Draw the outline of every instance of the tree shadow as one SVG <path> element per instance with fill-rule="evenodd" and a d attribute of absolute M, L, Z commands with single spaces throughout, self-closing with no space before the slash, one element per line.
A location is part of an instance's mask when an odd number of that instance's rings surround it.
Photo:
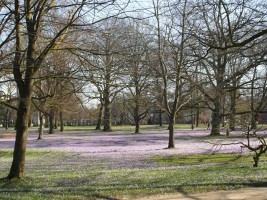
<path fill-rule="evenodd" d="M 110 185 L 112 187 L 105 187 L 105 185 L 97 185 L 101 188 L 101 192 L 98 191 L 98 189 L 91 186 L 83 186 L 89 181 L 94 181 L 91 179 L 85 178 L 77 182 L 77 178 L 69 179 L 69 178 L 59 180 L 54 189 L 50 190 L 48 189 L 38 190 L 27 185 L 22 185 L 15 190 L 11 187 L 17 183 L 4 178 L 0 178 L 0 182 L 4 183 L 1 188 L 1 193 L 10 193 L 23 196 L 32 193 L 39 193 L 41 198 L 49 198 L 49 196 L 55 196 L 59 197 L 63 194 L 70 197 L 73 195 L 78 197 L 79 196 L 83 198 L 90 199 L 116 200 L 120 200 L 120 198 L 109 194 L 112 193 L 116 194 L 116 191 L 121 191 L 128 188 L 129 185 L 126 183 L 114 183 Z M 201 184 L 192 184 L 188 183 L 182 184 L 177 184 L 167 183 L 163 185 L 152 184 L 157 182 L 161 180 L 155 180 L 155 182 L 149 182 L 150 187 L 148 188 L 144 185 L 147 189 L 159 189 L 167 187 L 171 189 L 172 193 L 168 193 L 173 195 L 173 192 L 178 192 L 186 198 L 194 200 L 199 200 L 200 198 L 196 197 L 192 192 L 187 192 L 188 188 L 209 188 L 212 184 L 199 183 Z M 254 181 L 250 182 L 228 183 L 217 183 L 211 186 L 213 188 L 217 188 L 221 190 L 225 190 L 240 187 L 250 187 L 254 188 L 259 187 L 267 187 L 267 182 L 263 181 L 261 182 Z M 147 197 L 155 195 L 160 195 L 160 191 L 159 193 L 149 194 L 151 195 L 143 194 L 136 194 L 142 197 Z M 64 182 L 65 184 L 67 179 L 67 184 L 68 185 L 64 186 Z M 135 189 L 141 189 L 139 188 L 132 188 Z M 138 199 L 138 196 L 135 198 Z"/>

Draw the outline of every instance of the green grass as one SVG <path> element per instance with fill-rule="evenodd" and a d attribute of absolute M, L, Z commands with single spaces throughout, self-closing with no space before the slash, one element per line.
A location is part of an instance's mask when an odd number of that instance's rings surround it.
<path fill-rule="evenodd" d="M 64 126 L 64 131 L 95 131 L 95 126 Z M 133 125 L 112 125 L 112 130 L 117 131 L 125 131 L 134 132 L 135 128 L 135 126 Z M 168 128 L 168 125 L 166 124 L 162 125 L 164 126 L 154 125 L 140 125 L 140 130 L 163 130 Z M 176 129 L 191 129 L 191 124 L 175 124 L 174 127 Z M 206 128 L 207 126 L 203 124 L 200 124 L 199 127 L 194 127 L 197 128 Z M 29 128 L 32 129 L 36 130 L 39 128 L 36 126 L 32 127 Z M 10 127 L 9 130 L 10 131 L 14 132 L 14 127 Z M 0 126 L 0 131 L 5 131 L 5 128 L 1 127 Z M 259 125 L 259 127 L 262 126 L 267 128 L 267 124 L 263 124 L 265 125 Z M 101 130 L 100 131 L 101 133 Z"/>
<path fill-rule="evenodd" d="M 64 129 L 66 131 L 80 130 L 91 131 L 95 131 L 95 126 L 65 126 Z M 135 126 L 127 125 L 114 125 L 113 127 L 112 125 L 112 130 L 115 131 L 126 131 L 133 132 L 135 130 Z M 141 125 L 140 128 L 140 130 L 158 129 L 163 129 L 167 127 L 161 127 L 157 125 Z M 102 131 L 100 130 L 99 130 L 100 132 Z"/>
<path fill-rule="evenodd" d="M 64 126 L 64 131 L 83 131 L 96 132 L 95 127 L 96 126 Z M 135 126 L 133 125 L 112 125 L 112 130 L 115 131 L 119 131 L 134 132 L 135 128 Z M 140 130 L 142 133 L 142 130 L 167 130 L 168 126 L 169 125 L 165 124 L 162 126 L 160 126 L 156 124 L 157 125 L 140 125 Z M 175 124 L 174 127 L 176 129 L 191 129 L 191 124 Z M 203 124 L 200 124 L 199 127 L 194 127 L 197 128 L 206 128 L 207 126 Z M 9 127 L 8 131 L 13 132 L 15 132 L 13 127 Z M 34 127 L 30 127 L 30 129 L 35 130 L 39 129 L 38 128 L 37 126 L 32 126 Z M 0 127 L 0 131 L 7 131 L 2 127 Z M 57 130 L 58 132 L 59 130 L 59 126 Z M 101 132 L 101 130 L 98 131 Z M 45 129 L 47 129 L 46 127 Z"/>
<path fill-rule="evenodd" d="M 151 158 L 152 160 L 162 164 L 171 165 L 193 165 L 202 164 L 217 163 L 215 164 L 224 163 L 232 163 L 249 162 L 253 162 L 252 155 L 230 154 L 221 153 L 219 153 L 221 154 L 210 154 L 212 155 L 206 154 L 184 155 L 180 155 L 162 156 L 155 156 Z"/>
<path fill-rule="evenodd" d="M 41 150 L 30 150 L 30 149 L 26 151 L 26 154 L 27 158 L 40 157 L 46 156 L 48 154 L 54 154 L 54 156 L 58 156 L 65 155 L 65 153 L 63 152 L 59 152 L 48 150 L 45 151 Z M 0 159 L 3 158 L 11 158 L 13 154 L 13 151 L 9 150 L 0 150 Z"/>
<path fill-rule="evenodd" d="M 83 131 L 95 131 L 95 126 L 64 126 L 64 131 Z M 134 132 L 135 128 L 135 126 L 133 125 L 113 125 L 112 128 L 113 131 L 125 131 Z M 163 126 L 155 125 L 140 125 L 140 130 L 163 130 L 168 128 L 168 125 L 164 124 Z M 191 124 L 175 124 L 175 129 L 191 129 Z M 101 130 L 100 131 L 101 133 Z"/>
<path fill-rule="evenodd" d="M 125 195 L 128 196 L 144 196 L 153 194 L 179 192 L 200 192 L 225 189 L 232 189 L 250 186 L 266 186 L 267 176 L 267 163 L 261 162 L 259 168 L 252 168 L 251 157 L 234 154 L 199 155 L 181 156 L 157 156 L 145 161 L 150 163 L 156 167 L 144 168 L 125 168 L 121 169 L 113 168 L 109 160 L 101 160 L 93 161 L 76 153 L 68 153 L 53 151 L 28 150 L 26 164 L 26 178 L 19 180 L 14 180 L 10 181 L 5 179 L 0 179 L 0 199 L 55 199 L 115 199 Z M 5 177 L 8 173 L 11 162 L 12 151 L 0 151 L 0 177 Z"/>

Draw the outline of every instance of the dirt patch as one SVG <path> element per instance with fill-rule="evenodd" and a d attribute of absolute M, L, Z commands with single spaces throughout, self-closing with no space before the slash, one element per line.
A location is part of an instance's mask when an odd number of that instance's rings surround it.
<path fill-rule="evenodd" d="M 267 188 L 247 188 L 245 189 L 225 191 L 220 191 L 201 193 L 191 194 L 179 193 L 175 194 L 159 195 L 137 198 L 139 197 L 126 197 L 122 199 L 129 200 L 137 199 L 140 200 L 252 200 L 250 199 L 257 200 L 265 200 L 267 199 L 266 195 L 267 191 Z"/>

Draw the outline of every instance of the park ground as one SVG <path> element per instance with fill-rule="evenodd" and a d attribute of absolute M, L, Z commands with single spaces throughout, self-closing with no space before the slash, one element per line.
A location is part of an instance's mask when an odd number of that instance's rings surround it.
<path fill-rule="evenodd" d="M 189 194 L 179 193 L 167 195 L 158 195 L 147 197 L 141 198 L 138 200 L 266 200 L 267 198 L 267 188 L 247 188 L 245 189 L 234 190 L 228 191 L 220 191 L 201 193 Z"/>
<path fill-rule="evenodd" d="M 253 168 L 250 160 L 252 156 L 247 154 L 246 150 L 240 148 L 239 142 L 244 140 L 241 133 L 235 133 L 230 137 L 209 137 L 209 131 L 204 128 L 192 130 L 188 129 L 177 129 L 175 133 L 176 143 L 176 149 L 166 149 L 168 140 L 168 132 L 165 128 L 161 129 L 155 127 L 141 130 L 142 134 L 133 134 L 131 130 L 116 130 L 110 133 L 104 133 L 100 131 L 70 129 L 64 132 L 51 135 L 44 134 L 44 140 L 37 140 L 37 130 L 33 129 L 29 131 L 27 150 L 26 167 L 27 176 L 25 180 L 11 183 L 4 179 L 0 180 L 0 199 L 114 199 L 159 199 L 163 200 L 172 199 L 263 199 L 267 199 L 267 167 L 265 155 L 258 169 Z M 14 130 L 1 130 L 0 137 L 0 176 L 4 177 L 8 172 L 12 159 L 12 150 L 14 146 Z M 76 192 L 71 191 L 72 187 Z"/>

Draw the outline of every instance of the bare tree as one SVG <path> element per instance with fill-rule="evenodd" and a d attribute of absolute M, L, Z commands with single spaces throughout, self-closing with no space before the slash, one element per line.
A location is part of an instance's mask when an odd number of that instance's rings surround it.
<path fill-rule="evenodd" d="M 8 179 L 19 178 L 23 177 L 25 173 L 25 156 L 27 140 L 28 120 L 29 120 L 30 112 L 31 102 L 36 74 L 41 67 L 41 65 L 51 50 L 57 48 L 64 39 L 66 35 L 72 27 L 75 21 L 85 13 L 83 9 L 87 3 L 92 6 L 95 7 L 98 3 L 83 1 L 63 1 L 48 0 L 32 1 L 30 0 L 22 2 L 20 0 L 16 0 L 10 6 L 6 6 L 1 9 L 6 9 L 10 10 L 14 17 L 14 23 L 15 49 L 13 67 L 13 71 L 14 79 L 18 87 L 19 99 L 17 114 L 16 131 L 16 138 L 12 163 L 10 171 L 7 177 Z M 51 31 L 48 27 L 49 25 L 60 22 L 61 26 L 56 30 Z M 24 46 L 21 39 L 25 39 L 26 43 Z M 38 45 L 41 41 L 44 45 L 39 47 Z M 65 12 L 61 12 L 64 8 Z M 60 6 L 63 8 L 59 10 Z"/>
<path fill-rule="evenodd" d="M 139 133 L 140 129 L 140 123 L 148 114 L 151 108 L 155 105 L 153 97 L 152 84 L 153 86 L 153 74 L 149 70 L 149 54 L 151 54 L 149 48 L 149 44 L 152 42 L 141 31 L 141 26 L 138 24 L 133 22 L 129 22 L 128 28 L 126 27 L 127 42 L 126 49 L 124 54 L 126 59 L 125 81 L 126 87 L 127 89 L 123 91 L 125 100 L 126 101 L 125 106 L 130 115 L 126 115 L 128 118 L 128 120 L 135 124 L 135 133 Z"/>
<path fill-rule="evenodd" d="M 187 65 L 186 60 L 185 47 L 187 39 L 187 35 L 185 31 L 185 27 L 188 13 L 187 6 L 187 1 L 182 1 L 184 2 L 176 4 L 169 3 L 165 8 L 169 14 L 165 18 L 161 20 L 163 16 L 159 9 L 163 6 L 159 0 L 153 1 L 154 11 L 154 16 L 156 21 L 157 41 L 157 57 L 159 65 L 156 71 L 157 77 L 160 77 L 162 84 L 162 94 L 164 103 L 164 109 L 168 116 L 169 122 L 169 139 L 168 148 L 175 148 L 174 137 L 174 128 L 175 118 L 178 112 L 188 103 L 190 99 L 190 95 L 188 95 L 189 84 L 182 78 L 185 74 L 186 69 Z M 177 16 L 181 17 L 178 19 L 175 17 Z M 167 31 L 164 32 L 165 28 Z"/>
<path fill-rule="evenodd" d="M 220 135 L 220 127 L 223 120 L 224 113 L 224 101 L 226 92 L 226 88 L 228 88 L 229 84 L 236 85 L 238 80 L 248 72 L 252 68 L 262 62 L 262 60 L 264 53 L 256 56 L 253 63 L 247 62 L 248 56 L 244 55 L 246 51 L 247 47 L 237 45 L 236 48 L 230 48 L 236 39 L 249 36 L 254 28 L 250 25 L 256 23 L 255 18 L 257 18 L 257 12 L 251 8 L 249 2 L 244 1 L 239 4 L 226 3 L 222 1 L 198 1 L 195 12 L 197 19 L 190 24 L 195 27 L 194 31 L 192 34 L 198 40 L 192 46 L 193 51 L 201 68 L 200 72 L 203 78 L 201 84 L 197 84 L 199 89 L 203 94 L 207 100 L 207 104 L 212 111 L 212 124 L 211 135 Z M 234 57 L 238 57 L 243 63 L 247 63 L 241 67 L 239 66 L 233 74 L 228 74 L 231 63 L 231 61 Z M 258 41 L 254 41 L 250 44 L 250 48 L 257 48 Z M 245 11 L 250 13 L 250 18 L 247 18 L 244 13 Z M 238 86 L 234 90 L 232 87 L 232 91 L 236 90 Z"/>
<path fill-rule="evenodd" d="M 44 65 L 43 69 L 38 71 L 38 78 L 35 82 L 33 101 L 35 108 L 40 112 L 39 116 L 40 118 L 39 137 L 41 140 L 42 131 L 42 127 L 43 115 L 47 115 L 49 119 L 49 134 L 53 134 L 57 128 L 58 120 L 60 116 L 61 131 L 63 131 L 63 113 L 67 108 L 68 103 L 69 99 L 73 96 L 77 98 L 77 105 L 80 102 L 79 97 L 75 94 L 78 94 L 83 86 L 82 82 L 75 78 L 75 75 L 79 69 L 75 57 L 66 51 L 55 51 L 48 55 L 43 65 Z"/>
<path fill-rule="evenodd" d="M 5 129 L 8 129 L 10 123 L 12 110 L 16 110 L 16 102 L 17 100 L 16 87 L 14 83 L 15 82 L 9 81 L 10 77 L 6 75 L 7 76 L 3 79 L 3 83 L 1 84 L 0 97 L 0 105 L 1 103 L 4 107 L 3 113 L 4 115 L 3 120 L 3 124 L 2 124 Z"/>
<path fill-rule="evenodd" d="M 94 31 L 97 37 L 87 39 L 87 43 L 85 43 L 79 51 L 78 55 L 84 70 L 83 71 L 83 77 L 89 81 L 94 87 L 96 91 L 96 96 L 92 97 L 92 94 L 89 94 L 90 98 L 98 98 L 100 102 L 100 109 L 103 107 L 103 131 L 112 131 L 111 124 L 112 121 L 111 116 L 111 109 L 112 101 L 116 96 L 122 89 L 122 77 L 124 69 L 123 51 L 126 50 L 123 48 L 124 40 L 123 24 L 113 18 L 107 21 L 102 23 L 100 27 L 96 27 Z M 99 118 L 102 113 L 102 111 L 100 110 L 99 113 Z"/>

